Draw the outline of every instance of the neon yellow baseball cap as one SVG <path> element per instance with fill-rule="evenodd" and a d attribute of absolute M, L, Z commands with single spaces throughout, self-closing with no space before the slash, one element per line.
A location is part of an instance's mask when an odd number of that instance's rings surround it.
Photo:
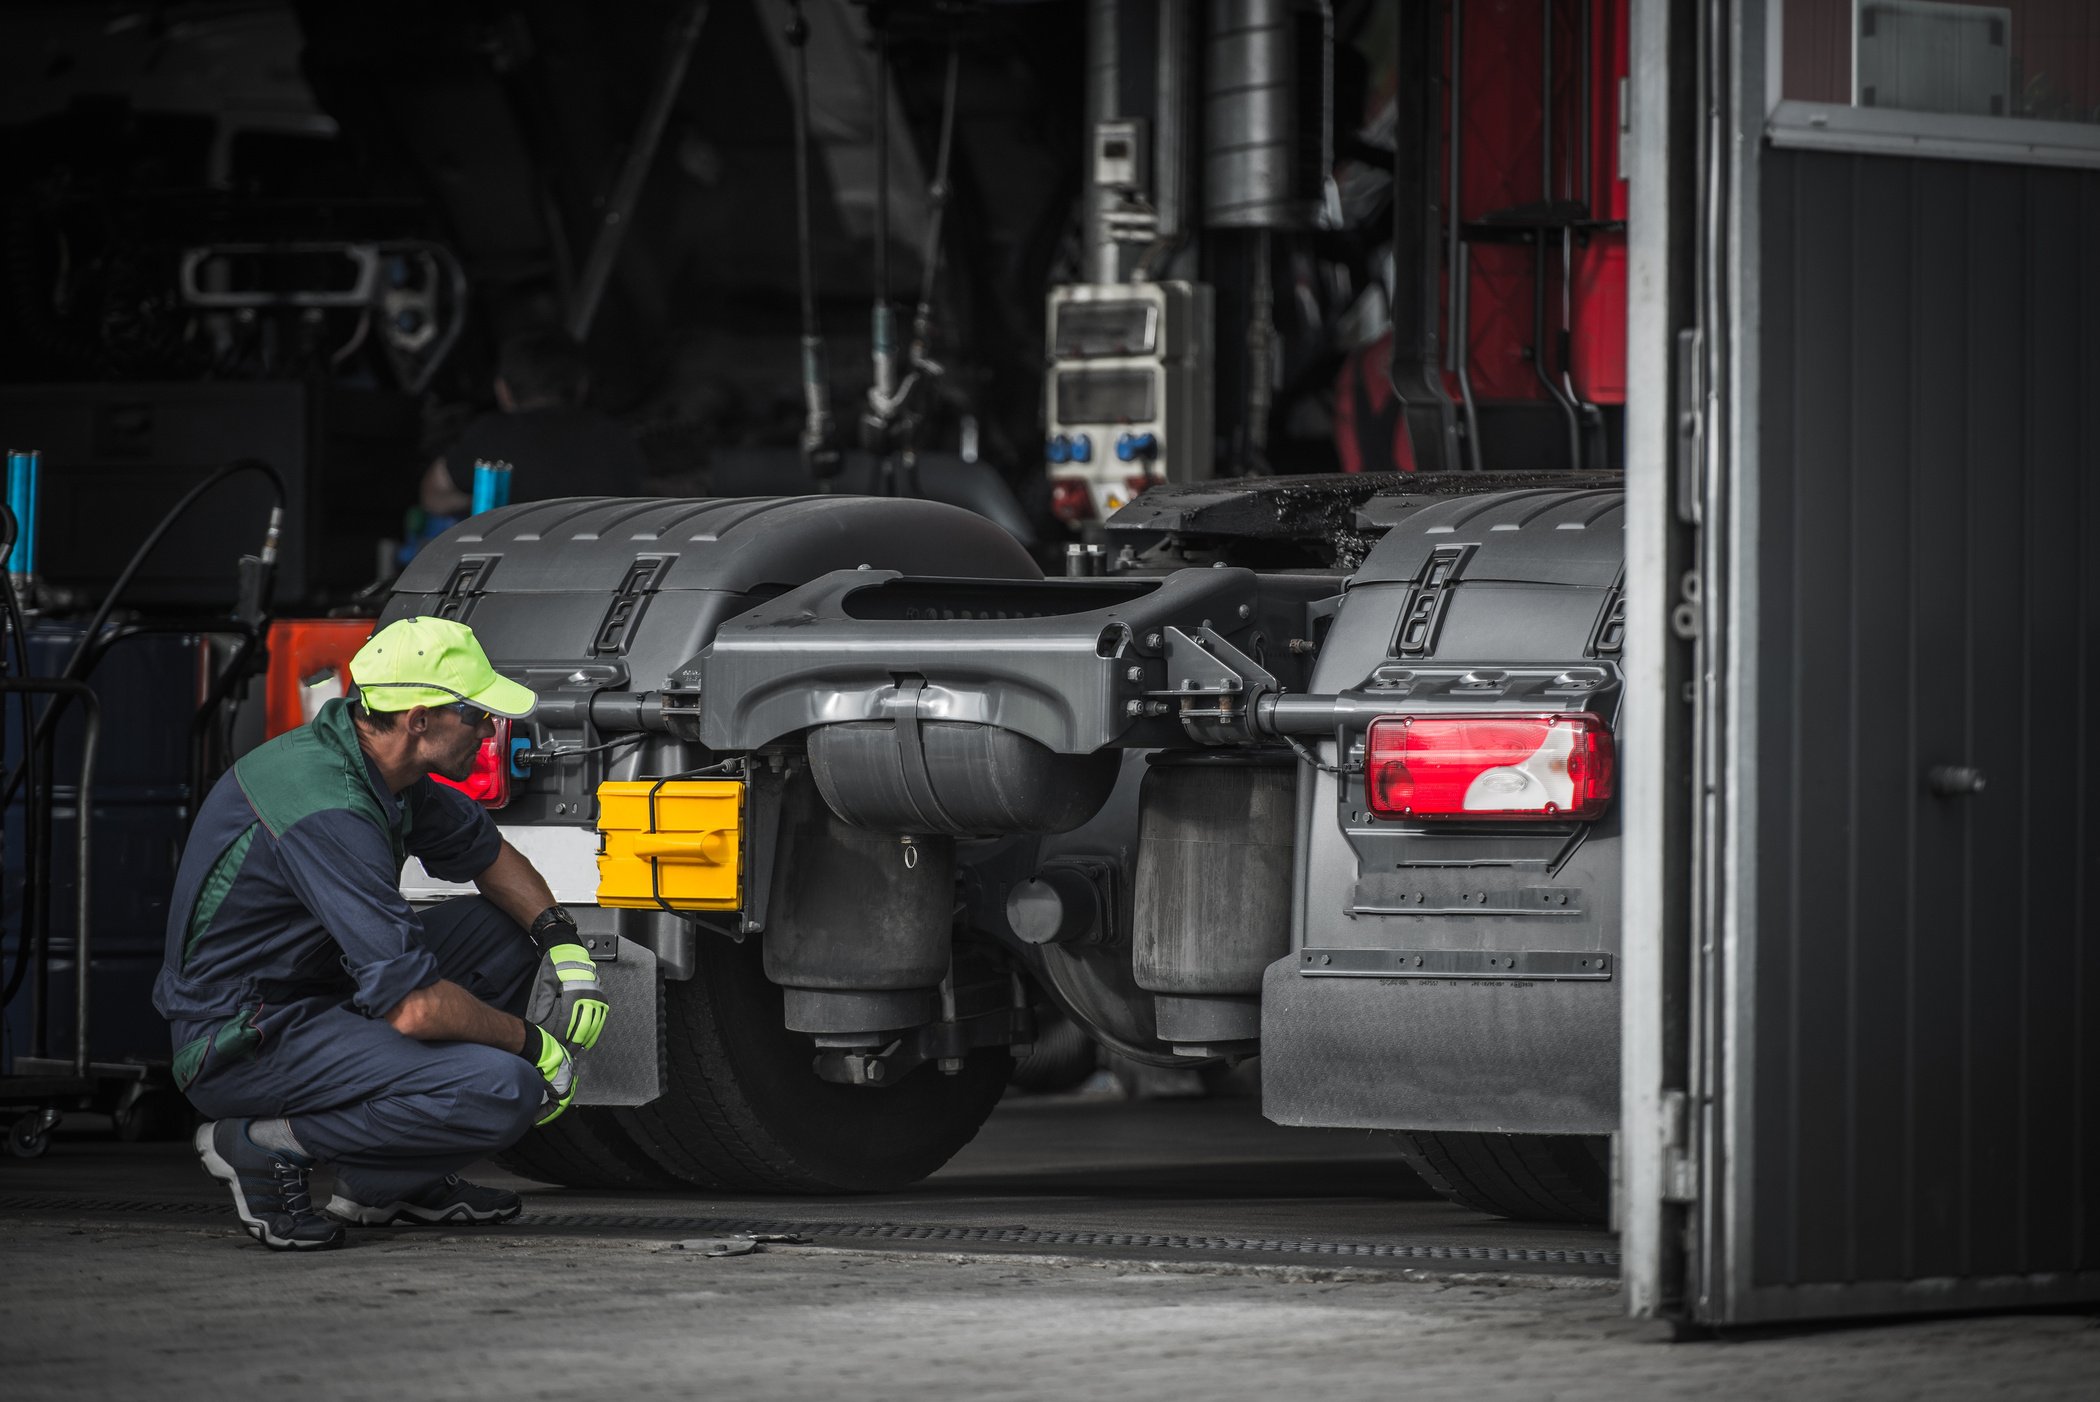
<path fill-rule="evenodd" d="M 373 711 L 404 711 L 416 706 L 437 707 L 466 702 L 502 717 L 517 719 L 531 714 L 537 697 L 531 689 L 497 674 L 470 627 L 452 620 L 422 616 L 397 620 L 374 635 L 350 661 L 351 676 L 366 709 Z"/>

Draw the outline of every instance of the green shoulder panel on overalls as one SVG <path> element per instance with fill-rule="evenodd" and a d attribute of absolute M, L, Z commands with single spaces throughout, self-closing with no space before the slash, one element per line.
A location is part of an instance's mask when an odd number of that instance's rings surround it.
<path fill-rule="evenodd" d="M 387 836 L 398 861 L 405 857 L 402 834 L 396 831 L 375 795 L 345 700 L 329 700 L 310 723 L 269 742 L 235 762 L 235 778 L 261 823 L 278 839 L 302 820 L 324 811 L 350 810 L 370 820 Z"/>

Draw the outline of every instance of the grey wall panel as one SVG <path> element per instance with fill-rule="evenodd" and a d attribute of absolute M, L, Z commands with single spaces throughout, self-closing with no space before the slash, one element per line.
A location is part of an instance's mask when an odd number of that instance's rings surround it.
<path fill-rule="evenodd" d="M 1757 1184 L 1752 1278 L 1761 1285 L 2100 1270 L 2100 821 L 2100 574 L 2100 332 L 2100 174 L 1769 150 L 1763 190 L 1761 572 L 1760 817 L 1751 1165 Z M 1924 776 L 1936 763 L 1980 766 L 1988 787 L 1965 799 L 1935 797 Z"/>

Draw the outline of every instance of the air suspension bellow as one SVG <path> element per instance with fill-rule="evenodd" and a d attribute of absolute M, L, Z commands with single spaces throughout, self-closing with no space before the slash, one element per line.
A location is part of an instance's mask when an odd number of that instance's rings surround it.
<path fill-rule="evenodd" d="M 1171 1043 L 1209 1046 L 1254 1040 L 1260 1033 L 1259 995 L 1266 966 L 1288 954 L 1298 767 L 1295 755 L 1219 751 L 1153 755 L 1141 789 L 1139 845 L 1134 882 L 1133 959 L 1136 983 L 1155 994 L 1159 1035 Z"/>
<path fill-rule="evenodd" d="M 1079 826 L 1098 813 L 1114 785 L 1122 757 L 1114 749 L 1079 755 L 1060 754 L 1020 733 L 981 723 L 909 719 L 860 721 L 818 727 L 809 733 L 808 754 L 816 783 L 833 812 L 857 827 L 887 832 L 985 836 L 1063 833 Z"/>
<path fill-rule="evenodd" d="M 954 842 L 944 837 L 907 839 L 854 827 L 833 814 L 807 781 L 791 782 L 782 800 L 781 839 L 763 948 L 764 973 L 784 990 L 785 1024 L 793 1030 L 831 1036 L 880 1033 L 922 1025 L 938 1017 L 938 988 L 948 969 L 955 896 Z"/>

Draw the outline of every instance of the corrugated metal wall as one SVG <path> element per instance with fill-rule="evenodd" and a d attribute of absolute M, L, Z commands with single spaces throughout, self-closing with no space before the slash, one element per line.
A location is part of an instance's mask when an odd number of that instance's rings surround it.
<path fill-rule="evenodd" d="M 1761 1285 L 2100 1269 L 2100 566 L 2100 173 L 1768 150 L 1763 195 L 1760 727 L 1759 910 L 1755 974 L 1753 1279 Z M 1988 787 L 1968 798 L 1934 797 L 1925 774 L 1940 764 L 1980 766 Z"/>

